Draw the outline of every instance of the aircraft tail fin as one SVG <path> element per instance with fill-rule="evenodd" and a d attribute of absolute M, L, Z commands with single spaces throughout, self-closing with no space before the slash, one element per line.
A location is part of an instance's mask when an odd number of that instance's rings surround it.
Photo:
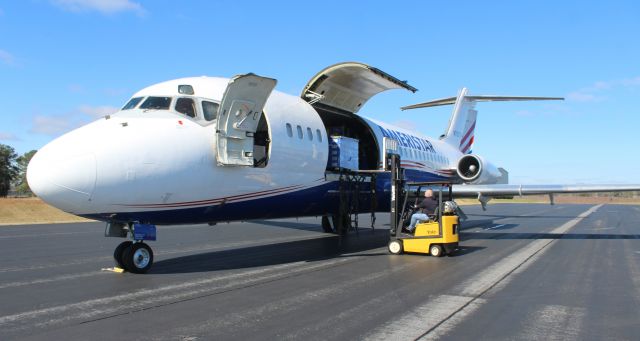
<path fill-rule="evenodd" d="M 442 140 L 458 148 L 464 154 L 471 154 L 474 140 L 477 114 L 475 107 L 476 102 L 489 101 L 514 101 L 537 100 L 564 100 L 564 98 L 558 97 L 540 97 L 518 96 L 469 96 L 467 88 L 462 88 L 456 97 L 449 97 L 403 107 L 400 109 L 405 110 L 454 104 L 454 108 L 445 134 L 441 136 Z"/>

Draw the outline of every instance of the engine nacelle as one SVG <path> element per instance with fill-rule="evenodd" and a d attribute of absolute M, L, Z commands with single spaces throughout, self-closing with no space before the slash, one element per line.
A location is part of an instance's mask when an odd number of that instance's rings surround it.
<path fill-rule="evenodd" d="M 457 174 L 465 183 L 476 184 L 489 184 L 504 183 L 504 174 L 496 167 L 479 156 L 470 154 L 460 158 L 457 164 Z"/>

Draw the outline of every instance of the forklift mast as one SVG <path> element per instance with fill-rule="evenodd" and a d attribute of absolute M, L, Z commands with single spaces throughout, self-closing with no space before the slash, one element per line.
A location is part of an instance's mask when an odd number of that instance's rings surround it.
<path fill-rule="evenodd" d="M 392 153 L 387 155 L 387 167 L 391 173 L 391 207 L 390 214 L 391 212 L 390 227 L 390 235 L 393 237 L 400 233 L 402 226 L 401 216 L 403 208 L 403 198 L 402 200 L 404 189 L 404 178 L 400 160 L 400 155 Z"/>

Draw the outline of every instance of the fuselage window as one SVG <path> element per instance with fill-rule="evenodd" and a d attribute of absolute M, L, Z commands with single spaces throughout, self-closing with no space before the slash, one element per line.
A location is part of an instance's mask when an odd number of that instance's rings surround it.
<path fill-rule="evenodd" d="M 168 110 L 170 106 L 171 102 L 171 97 L 149 97 L 140 105 L 140 109 L 149 109 Z"/>
<path fill-rule="evenodd" d="M 313 141 L 313 134 L 311 128 L 307 127 L 307 133 L 309 141 Z"/>
<path fill-rule="evenodd" d="M 303 131 L 300 125 L 297 125 L 297 129 L 298 137 L 299 139 L 303 139 Z"/>
<path fill-rule="evenodd" d="M 143 98 L 144 97 L 137 97 L 129 100 L 122 109 L 123 110 L 127 110 L 135 108 L 140 102 Z"/>
<path fill-rule="evenodd" d="M 206 101 L 202 100 L 202 111 L 204 115 L 205 120 L 210 121 L 215 120 L 217 117 L 217 113 L 219 106 L 219 104 L 214 102 Z"/>
<path fill-rule="evenodd" d="M 293 137 L 292 127 L 290 123 L 287 123 L 286 126 L 287 134 L 289 137 Z"/>
<path fill-rule="evenodd" d="M 321 133 L 319 129 L 316 129 L 316 135 L 318 142 L 322 142 L 322 137 Z"/>
<path fill-rule="evenodd" d="M 195 118 L 196 116 L 195 101 L 191 98 L 178 98 L 175 105 L 175 111 L 179 112 L 192 118 Z"/>

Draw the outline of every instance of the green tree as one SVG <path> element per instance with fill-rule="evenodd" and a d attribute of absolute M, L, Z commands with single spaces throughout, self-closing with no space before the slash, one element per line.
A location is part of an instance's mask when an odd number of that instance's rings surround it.
<path fill-rule="evenodd" d="M 32 150 L 28 152 L 17 158 L 18 176 L 15 185 L 16 190 L 19 194 L 24 195 L 33 195 L 32 191 L 31 191 L 26 178 L 27 168 L 30 161 L 37 151 L 36 150 Z"/>
<path fill-rule="evenodd" d="M 8 145 L 0 144 L 0 197 L 6 197 L 10 189 L 11 185 L 17 176 L 18 174 L 18 168 L 16 164 L 17 155 L 14 149 Z"/>

